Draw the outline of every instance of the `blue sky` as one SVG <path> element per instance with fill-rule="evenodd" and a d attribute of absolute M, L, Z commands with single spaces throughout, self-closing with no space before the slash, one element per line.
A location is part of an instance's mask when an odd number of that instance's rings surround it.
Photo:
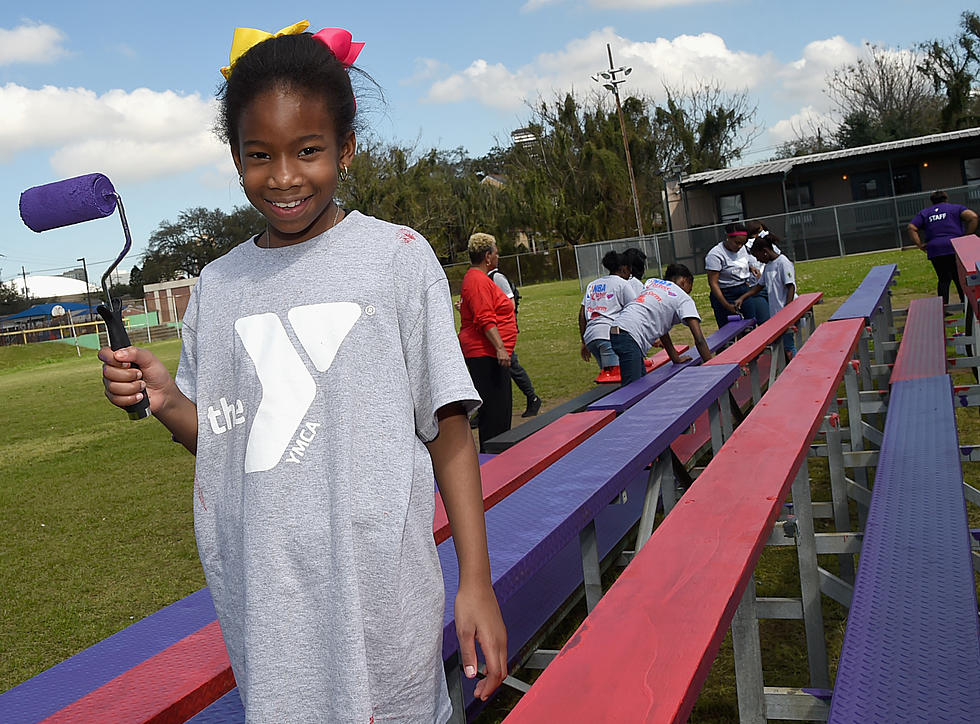
<path fill-rule="evenodd" d="M 528 118 L 524 101 L 570 89 L 592 93 L 591 73 L 606 66 L 605 43 L 612 43 L 616 61 L 635 68 L 628 86 L 660 98 L 664 81 L 675 87 L 700 79 L 713 80 L 731 91 L 746 90 L 758 107 L 759 136 L 749 160 L 765 158 L 802 118 L 825 116 L 832 109 L 822 90 L 827 72 L 857 58 L 865 41 L 896 48 L 955 34 L 965 2 L 864 1 L 807 3 L 740 0 L 558 0 L 322 3 L 278 2 L 77 2 L 36 1 L 24 4 L 6 2 L 0 9 L 0 268 L 4 281 L 21 272 L 59 274 L 85 256 L 94 282 L 122 247 L 122 233 L 117 216 L 35 235 L 22 224 L 16 209 L 20 192 L 31 186 L 94 171 L 107 173 L 124 199 L 135 247 L 121 267 L 130 269 L 161 219 L 174 219 L 180 210 L 196 206 L 228 208 L 244 202 L 229 155 L 210 133 L 214 95 L 236 25 L 273 31 L 305 18 L 313 31 L 326 26 L 345 27 L 367 44 L 357 63 L 383 87 L 387 105 L 368 116 L 368 128 L 383 140 L 417 144 L 419 149 L 464 147 L 474 156 L 485 152 Z"/>

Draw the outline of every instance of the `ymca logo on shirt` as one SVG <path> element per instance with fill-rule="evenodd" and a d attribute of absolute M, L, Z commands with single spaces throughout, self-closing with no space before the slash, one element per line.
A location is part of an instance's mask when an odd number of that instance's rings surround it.
<path fill-rule="evenodd" d="M 321 422 L 303 422 L 317 392 L 316 382 L 288 336 L 282 321 L 276 313 L 264 313 L 240 318 L 234 326 L 245 350 L 253 362 L 262 391 L 261 401 L 254 415 L 246 449 L 245 472 L 262 472 L 274 468 L 288 451 L 287 462 L 300 463 Z M 294 307 L 287 312 L 289 325 L 318 372 L 327 372 L 341 345 L 361 315 L 360 305 L 349 302 L 332 302 Z M 230 404 L 222 398 L 221 413 L 228 422 L 221 430 L 212 423 L 212 431 L 219 434 L 244 421 L 240 401 Z M 222 420 L 216 408 L 214 417 L 220 424 Z M 208 418 L 211 422 L 213 408 L 209 408 Z"/>

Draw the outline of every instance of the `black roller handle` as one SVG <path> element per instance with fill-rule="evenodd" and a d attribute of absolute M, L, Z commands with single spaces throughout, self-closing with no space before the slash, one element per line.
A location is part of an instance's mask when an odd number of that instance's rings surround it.
<path fill-rule="evenodd" d="M 131 342 L 122 320 L 121 305 L 117 299 L 113 304 L 114 310 L 101 303 L 96 309 L 97 313 L 101 316 L 106 325 L 110 348 L 115 351 L 130 346 Z M 131 420 L 138 420 L 150 416 L 148 393 L 144 390 L 142 399 L 138 402 L 125 408 Z M 135 363 L 130 363 L 132 368 L 140 369 Z"/>

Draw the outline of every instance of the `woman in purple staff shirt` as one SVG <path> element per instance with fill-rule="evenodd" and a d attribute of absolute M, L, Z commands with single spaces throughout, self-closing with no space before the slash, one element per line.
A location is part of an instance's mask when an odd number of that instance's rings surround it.
<path fill-rule="evenodd" d="M 978 224 L 978 215 L 964 206 L 947 202 L 947 194 L 942 190 L 931 193 L 930 200 L 932 205 L 920 211 L 907 227 L 909 236 L 919 249 L 925 251 L 938 276 L 937 295 L 942 297 L 944 304 L 949 303 L 949 288 L 951 282 L 955 283 L 961 304 L 965 299 L 957 271 L 955 252 L 951 242 L 952 238 L 974 233 Z"/>

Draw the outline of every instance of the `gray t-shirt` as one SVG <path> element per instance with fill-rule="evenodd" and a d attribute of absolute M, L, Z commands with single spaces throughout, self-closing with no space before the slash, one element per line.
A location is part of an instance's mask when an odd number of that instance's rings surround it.
<path fill-rule="evenodd" d="M 705 267 L 707 271 L 719 271 L 718 283 L 721 288 L 736 286 L 745 283 L 755 283 L 750 271 L 750 260 L 754 260 L 745 249 L 744 246 L 734 253 L 725 247 L 723 241 L 710 249 L 705 258 Z"/>
<path fill-rule="evenodd" d="M 640 348 L 641 352 L 646 353 L 657 339 L 668 333 L 673 326 L 689 318 L 700 319 L 695 303 L 687 293 L 673 282 L 652 278 L 645 283 L 644 291 L 633 301 L 626 305 L 615 320 L 615 325 L 630 335 Z"/>
<path fill-rule="evenodd" d="M 582 340 L 587 344 L 597 340 L 608 340 L 610 335 L 610 327 L 624 306 L 634 299 L 636 295 L 630 282 L 615 274 L 610 274 L 588 283 L 582 302 L 586 321 L 586 326 Z"/>
<path fill-rule="evenodd" d="M 795 285 L 795 270 L 793 265 L 783 253 L 766 263 L 762 274 L 756 282 L 757 286 L 766 288 L 769 302 L 770 316 L 774 315 L 788 304 L 792 300 L 788 298 L 787 285 L 791 284 Z"/>
<path fill-rule="evenodd" d="M 422 443 L 437 436 L 436 409 L 459 400 L 470 410 L 479 403 L 456 340 L 448 282 L 427 241 L 415 231 L 352 212 L 339 225 L 300 245 L 266 250 L 249 240 L 205 267 L 187 308 L 177 385 L 197 405 L 198 433 L 194 504 L 198 548 L 249 722 L 444 722 L 451 713 L 440 650 L 445 591 L 432 532 L 434 502 L 430 456 Z"/>

